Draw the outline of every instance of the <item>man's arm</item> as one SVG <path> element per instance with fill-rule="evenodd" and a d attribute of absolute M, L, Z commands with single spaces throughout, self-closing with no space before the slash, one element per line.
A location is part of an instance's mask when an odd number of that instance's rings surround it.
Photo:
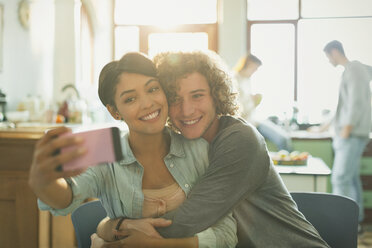
<path fill-rule="evenodd" d="M 241 125 L 233 125 L 228 132 L 220 133 L 211 144 L 210 157 L 210 164 L 206 172 L 198 181 L 189 195 L 187 200 L 177 209 L 162 216 L 165 218 L 172 219 L 172 226 L 157 229 L 162 236 L 168 238 L 189 237 L 199 232 L 214 224 L 229 212 L 242 200 L 254 192 L 263 183 L 266 178 L 270 164 L 270 158 L 267 152 L 265 143 L 263 138 L 254 128 Z"/>
<path fill-rule="evenodd" d="M 161 225 L 155 225 L 156 222 L 161 220 L 165 223 L 163 218 L 154 219 L 150 218 L 132 220 L 128 220 L 129 222 L 121 224 L 121 231 L 113 232 L 113 230 L 118 222 L 119 219 L 113 220 L 106 219 L 100 223 L 97 230 L 97 234 L 102 237 L 104 229 L 109 232 L 108 236 L 116 234 L 120 238 L 125 238 L 124 240 L 118 241 L 108 242 L 105 247 L 125 247 L 125 245 L 130 245 L 138 247 L 157 247 L 156 242 L 159 242 L 160 247 L 185 247 L 214 248 L 222 248 L 235 247 L 238 241 L 237 238 L 237 229 L 236 222 L 231 213 L 211 227 L 197 234 L 193 237 L 186 238 L 164 239 L 158 234 L 158 236 L 149 235 L 141 229 L 141 224 L 147 222 L 154 232 L 156 230 L 151 226 L 155 226 L 159 227 Z M 133 230 L 139 231 L 147 235 L 136 235 L 132 237 Z M 130 241 L 127 240 L 129 236 Z M 188 245 L 193 244 L 192 247 Z M 103 242 L 102 238 L 100 242 Z"/>
<path fill-rule="evenodd" d="M 360 111 L 361 105 L 366 104 L 366 97 L 364 84 L 365 80 L 363 77 L 365 74 L 363 68 L 358 66 L 353 65 L 350 69 L 347 76 L 347 83 L 346 85 L 348 93 L 348 99 L 346 99 L 348 106 L 347 112 L 345 114 L 346 118 L 343 126 L 343 134 L 345 135 L 351 132 L 352 127 L 363 117 L 360 116 L 364 115 L 363 111 Z"/>

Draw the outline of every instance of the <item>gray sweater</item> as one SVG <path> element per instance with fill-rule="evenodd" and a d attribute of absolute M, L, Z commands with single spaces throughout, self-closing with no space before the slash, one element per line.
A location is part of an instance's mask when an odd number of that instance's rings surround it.
<path fill-rule="evenodd" d="M 186 201 L 177 209 L 162 217 L 173 219 L 172 226 L 158 229 L 159 233 L 164 237 L 189 237 L 212 225 L 232 210 L 238 223 L 238 231 L 239 247 L 329 247 L 316 230 L 304 217 L 298 210 L 295 203 L 285 187 L 280 177 L 274 168 L 268 153 L 264 139 L 253 126 L 231 117 L 225 116 L 220 119 L 219 132 L 210 144 L 209 153 L 210 164 L 206 172 L 195 185 Z"/>
<path fill-rule="evenodd" d="M 335 134 L 339 135 L 343 127 L 350 124 L 352 127 L 351 135 L 361 137 L 369 137 L 369 133 L 371 130 L 371 95 L 370 82 L 372 79 L 372 67 L 363 64 L 357 61 L 353 61 L 346 64 L 339 90 L 339 96 L 336 114 L 334 120 Z"/>

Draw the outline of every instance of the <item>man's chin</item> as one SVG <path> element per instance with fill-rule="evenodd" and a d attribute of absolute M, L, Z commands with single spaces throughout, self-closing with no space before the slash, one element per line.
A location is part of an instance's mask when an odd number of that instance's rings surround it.
<path fill-rule="evenodd" d="M 181 131 L 181 133 L 185 138 L 190 140 L 197 139 L 201 137 L 201 135 L 198 135 L 185 133 Z"/>

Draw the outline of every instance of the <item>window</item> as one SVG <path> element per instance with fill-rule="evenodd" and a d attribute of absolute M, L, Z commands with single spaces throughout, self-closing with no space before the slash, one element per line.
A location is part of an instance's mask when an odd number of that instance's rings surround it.
<path fill-rule="evenodd" d="M 118 59 L 126 52 L 131 51 L 140 51 L 153 56 L 157 53 L 167 50 L 197 50 L 209 49 L 217 51 L 217 0 L 159 0 L 155 1 L 151 0 L 139 0 L 135 1 L 125 0 L 115 0 L 115 15 L 114 19 L 115 25 L 115 58 Z"/>
<path fill-rule="evenodd" d="M 85 87 L 93 84 L 93 75 L 94 71 L 93 70 L 94 61 L 93 44 L 94 46 L 93 39 L 93 31 L 92 24 L 87 11 L 85 5 L 81 5 L 80 14 L 80 40 L 79 49 L 78 80 L 77 84 L 80 84 L 79 87 Z"/>
<path fill-rule="evenodd" d="M 258 54 L 263 63 L 259 70 L 252 76 L 252 90 L 258 93 L 259 92 L 264 93 L 262 101 L 255 112 L 255 115 L 259 118 L 263 118 L 272 114 L 273 113 L 281 113 L 288 112 L 288 107 L 292 104 L 294 97 L 294 78 L 293 74 L 294 62 L 294 24 L 266 24 L 264 25 L 252 25 L 252 36 L 256 38 L 252 42 L 252 50 L 254 54 Z M 275 40 L 277 42 L 271 42 Z"/>
<path fill-rule="evenodd" d="M 338 89 L 343 68 L 339 67 L 335 68 L 329 63 L 323 51 L 324 46 L 331 40 L 338 40 L 343 43 L 347 57 L 351 60 L 358 60 L 366 64 L 372 65 L 372 58 L 367 51 L 371 51 L 372 37 L 367 30 L 372 30 L 372 1 L 364 0 L 351 1 L 347 0 L 265 0 L 258 4 L 256 0 L 248 0 L 248 9 L 247 13 L 248 25 L 248 49 L 262 60 L 263 65 L 252 79 L 252 87 L 263 94 L 263 100 L 256 112 L 266 117 L 272 115 L 282 116 L 290 111 L 293 105 L 298 106 L 300 111 L 298 117 L 300 122 L 321 123 L 323 110 L 327 109 L 334 112 L 336 108 L 338 95 Z M 275 10 L 281 14 L 264 12 L 264 3 L 276 5 Z M 297 8 L 297 14 L 292 13 Z"/>

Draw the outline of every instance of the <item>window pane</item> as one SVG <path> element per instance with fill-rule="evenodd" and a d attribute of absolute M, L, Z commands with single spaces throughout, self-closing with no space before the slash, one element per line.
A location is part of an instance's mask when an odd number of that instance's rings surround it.
<path fill-rule="evenodd" d="M 208 34 L 203 32 L 198 32 L 196 33 L 153 33 L 149 35 L 149 42 L 148 47 L 149 45 L 148 55 L 151 57 L 160 52 L 169 51 L 180 51 L 203 50 L 208 50 Z"/>
<path fill-rule="evenodd" d="M 372 65 L 371 47 L 372 41 L 372 35 L 365 30 L 372 30 L 372 18 L 359 18 L 355 19 L 347 18 L 348 19 L 318 20 L 304 20 L 299 22 L 298 55 L 298 104 L 301 112 L 308 113 L 307 117 L 310 122 L 315 123 L 321 121 L 321 110 L 328 109 L 335 113 L 338 96 L 338 89 L 343 69 L 340 65 L 335 69 L 329 62 L 323 51 L 324 46 L 329 42 L 336 39 L 343 43 L 346 55 L 349 60 L 358 60 L 363 63 Z"/>
<path fill-rule="evenodd" d="M 115 30 L 115 59 L 120 59 L 123 55 L 124 54 L 131 51 L 139 51 L 139 28 L 134 26 L 130 26 L 128 27 L 116 27 Z"/>
<path fill-rule="evenodd" d="M 301 13 L 302 17 L 340 17 L 361 16 L 372 16 L 372 1 L 370 0 L 309 0 L 302 0 L 302 8 Z"/>
<path fill-rule="evenodd" d="M 264 118 L 271 115 L 283 116 L 286 111 L 287 115 L 291 109 L 294 97 L 294 26 L 290 24 L 256 24 L 252 26 L 252 53 L 262 60 L 262 65 L 252 77 L 252 91 L 255 93 L 261 93 L 263 97 L 262 101 L 255 111 L 255 116 L 260 119 Z"/>
<path fill-rule="evenodd" d="M 299 9 L 298 0 L 247 0 L 247 16 L 249 20 L 283 20 L 298 19 L 299 15 L 298 16 Z"/>
<path fill-rule="evenodd" d="M 158 1 L 150 0 L 115 0 L 115 24 L 142 25 L 167 25 L 187 24 L 210 23 L 216 23 L 217 19 L 217 0 L 156 0 Z"/>

